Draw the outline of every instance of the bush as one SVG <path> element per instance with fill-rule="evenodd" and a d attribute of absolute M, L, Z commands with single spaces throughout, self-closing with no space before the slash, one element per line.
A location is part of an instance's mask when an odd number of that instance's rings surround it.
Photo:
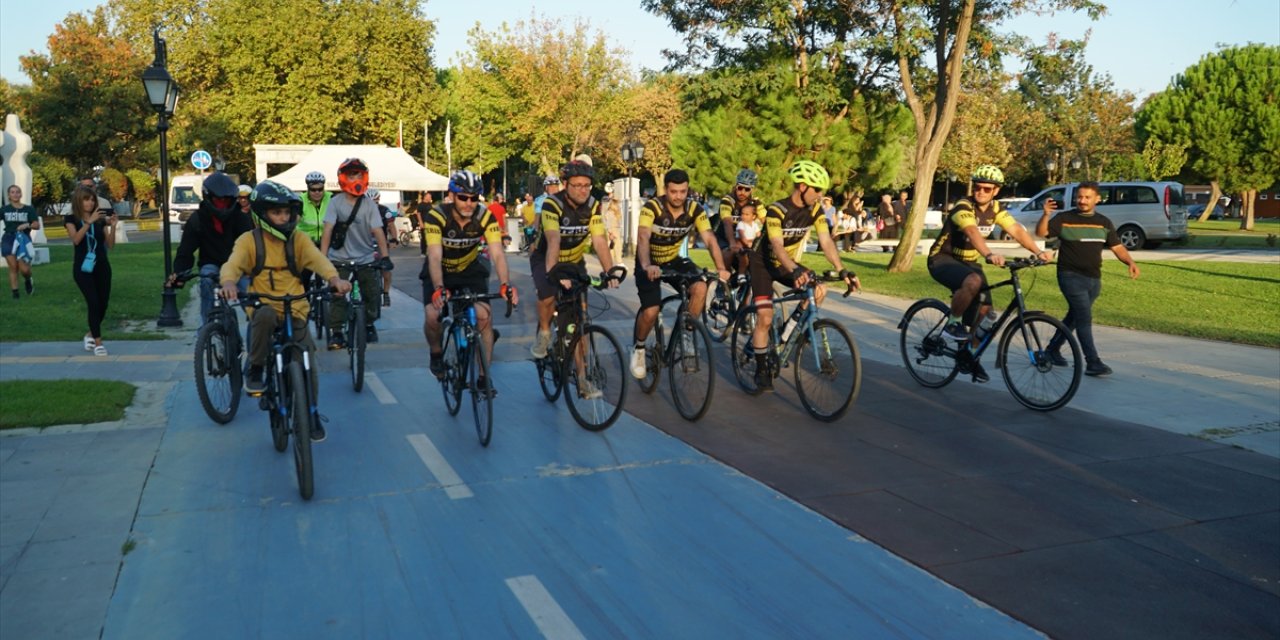
<path fill-rule="evenodd" d="M 107 168 L 102 171 L 101 176 L 102 183 L 107 190 L 107 194 L 112 201 L 122 201 L 128 199 L 128 192 L 129 182 L 124 173 L 114 168 Z"/>
<path fill-rule="evenodd" d="M 126 171 L 126 175 L 131 186 L 134 197 L 134 214 L 136 215 L 141 208 L 144 201 L 153 201 L 155 197 L 156 181 L 154 177 L 149 173 L 140 169 L 135 168 Z"/>

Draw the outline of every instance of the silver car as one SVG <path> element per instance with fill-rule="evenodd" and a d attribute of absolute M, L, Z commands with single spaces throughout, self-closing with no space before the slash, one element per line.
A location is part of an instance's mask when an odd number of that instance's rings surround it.
<path fill-rule="evenodd" d="M 1176 182 L 1117 181 L 1100 183 L 1100 202 L 1096 210 L 1111 220 L 1123 245 L 1129 250 L 1158 248 L 1163 241 L 1175 241 L 1185 239 L 1188 233 L 1188 216 L 1183 195 L 1183 184 Z M 1045 201 L 1051 198 L 1057 201 L 1059 212 L 1073 206 L 1078 183 L 1050 186 L 1010 212 L 1019 223 L 1033 233 L 1043 211 Z"/>

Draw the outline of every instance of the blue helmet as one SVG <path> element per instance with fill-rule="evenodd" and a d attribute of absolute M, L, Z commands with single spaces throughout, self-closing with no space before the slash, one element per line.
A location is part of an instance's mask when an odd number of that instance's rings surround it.
<path fill-rule="evenodd" d="M 740 185 L 754 187 L 757 185 L 758 179 L 757 173 L 749 169 L 744 168 L 737 174 L 736 183 Z"/>
<path fill-rule="evenodd" d="M 466 170 L 460 170 L 453 173 L 450 178 L 448 189 L 451 193 L 462 193 L 472 195 L 479 195 L 482 191 L 482 182 L 480 177 L 472 171 Z"/>

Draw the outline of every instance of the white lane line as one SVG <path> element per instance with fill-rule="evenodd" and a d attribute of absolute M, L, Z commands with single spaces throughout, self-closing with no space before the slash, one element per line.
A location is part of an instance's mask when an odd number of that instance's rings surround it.
<path fill-rule="evenodd" d="M 545 638 L 552 640 L 586 640 L 584 636 L 535 575 L 506 578 L 506 583 L 525 609 Z"/>
<path fill-rule="evenodd" d="M 365 372 L 366 384 L 381 404 L 385 405 L 398 404 L 397 400 L 376 374 L 371 372 Z"/>
<path fill-rule="evenodd" d="M 451 499 L 457 499 L 470 498 L 474 495 L 451 466 L 425 434 L 411 434 L 406 437 L 428 469 L 438 481 L 445 487 L 446 493 Z"/>

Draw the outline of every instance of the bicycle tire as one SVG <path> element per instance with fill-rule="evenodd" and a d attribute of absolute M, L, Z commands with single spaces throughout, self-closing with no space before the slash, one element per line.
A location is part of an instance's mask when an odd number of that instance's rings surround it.
<path fill-rule="evenodd" d="M 348 331 L 347 342 L 351 377 L 353 389 L 357 392 L 361 392 L 364 384 L 365 358 L 367 334 L 365 321 L 366 317 L 363 302 L 359 300 L 350 300 L 347 327 Z"/>
<path fill-rule="evenodd" d="M 327 324 L 327 301 L 323 299 L 313 300 L 311 307 L 311 312 L 315 333 L 315 339 L 321 342 L 322 347 L 327 343 L 329 336 Z"/>
<path fill-rule="evenodd" d="M 1013 319 L 1002 333 L 998 349 L 998 361 L 1007 387 L 1013 396 L 1026 407 L 1040 411 L 1051 411 L 1063 407 L 1073 398 L 1079 387 L 1083 371 L 1082 350 L 1072 332 L 1058 319 L 1047 315 L 1032 312 Z M 1049 359 L 1047 349 L 1050 341 L 1059 331 L 1068 337 L 1062 346 L 1071 350 L 1070 354 L 1062 353 L 1069 363 L 1066 368 L 1054 365 Z"/>
<path fill-rule="evenodd" d="M 194 370 L 197 391 L 200 402 L 207 415 L 218 424 L 226 424 L 236 416 L 241 397 L 242 373 L 239 360 L 239 346 L 234 334 L 228 336 L 224 325 L 218 319 L 204 324 L 198 333 L 195 345 Z"/>
<path fill-rule="evenodd" d="M 949 347 L 942 335 L 942 330 L 950 316 L 950 309 L 942 302 L 935 299 L 924 299 L 916 302 L 906 311 L 900 323 L 900 351 L 905 367 L 912 378 L 921 385 L 930 388 L 940 388 L 950 383 L 959 372 L 953 349 Z"/>
<path fill-rule="evenodd" d="M 451 416 L 456 416 L 461 406 L 461 377 L 463 373 L 460 357 L 464 355 L 460 353 L 454 330 L 450 327 L 446 333 L 444 348 L 442 355 L 445 370 L 445 374 L 440 380 L 447 410 Z"/>
<path fill-rule="evenodd" d="M 564 395 L 570 412 L 581 427 L 590 431 L 601 431 L 612 425 L 620 414 L 625 403 L 630 374 L 627 370 L 624 352 L 618 340 L 607 330 L 602 327 L 592 325 L 573 339 L 565 359 L 564 380 Z M 583 362 L 583 376 L 579 376 L 574 356 L 580 343 L 584 345 Z M 592 389 L 599 390 L 600 396 L 592 398 L 583 398 Z M 584 387 L 583 378 L 589 383 Z"/>
<path fill-rule="evenodd" d="M 737 309 L 736 301 L 737 291 L 730 289 L 727 284 L 717 279 L 709 283 L 708 287 L 706 308 L 701 311 L 702 321 L 712 340 L 718 343 L 722 343 L 729 337 Z"/>
<path fill-rule="evenodd" d="M 295 468 L 300 495 L 305 500 L 310 500 L 314 493 L 314 479 L 311 440 L 311 414 L 308 399 L 307 380 L 301 363 L 296 359 L 288 365 L 288 382 L 290 402 L 289 418 L 293 441 Z"/>
<path fill-rule="evenodd" d="M 797 338 L 794 365 L 794 381 L 801 403 L 812 417 L 825 422 L 832 422 L 843 416 L 859 395 L 862 375 L 860 353 L 857 346 L 845 328 L 834 320 L 823 318 L 814 321 L 811 326 L 813 343 L 809 332 L 804 332 Z"/>
<path fill-rule="evenodd" d="M 659 382 L 664 364 L 663 360 L 665 347 L 664 328 L 660 318 L 662 310 L 659 306 L 659 320 L 654 325 L 645 341 L 645 378 L 636 379 L 643 393 L 650 394 L 655 390 Z"/>
<path fill-rule="evenodd" d="M 687 420 L 695 421 L 703 417 L 709 408 L 714 394 L 716 376 L 711 351 L 712 342 L 706 327 L 697 319 L 686 311 L 672 329 L 673 356 L 668 364 L 668 378 L 673 401 L 680 415 Z M 691 339 L 686 342 L 684 337 L 687 333 Z M 688 347 L 692 347 L 692 353 L 685 352 Z"/>
<path fill-rule="evenodd" d="M 275 450 L 282 453 L 287 449 L 289 438 L 289 427 L 286 420 L 286 408 L 283 404 L 280 389 L 284 388 L 280 373 L 271 365 L 266 373 L 267 377 L 267 386 L 260 400 L 260 407 L 268 412 L 270 429 Z"/>
<path fill-rule="evenodd" d="M 493 396 L 491 389 L 481 389 L 479 385 L 479 378 L 483 377 L 487 380 L 487 384 L 491 387 L 493 383 L 489 375 L 489 369 L 483 354 L 484 350 L 482 345 L 478 342 L 480 336 L 474 336 L 473 345 L 469 350 L 474 355 L 473 362 L 470 368 L 470 382 L 469 386 L 471 390 L 473 413 L 477 435 L 481 445 L 486 448 L 489 444 L 492 436 L 493 420 L 492 408 Z"/>
<path fill-rule="evenodd" d="M 559 399 L 563 386 L 563 375 L 560 361 L 549 353 L 546 357 L 534 360 L 538 374 L 539 384 L 543 394 L 547 401 L 554 402 Z"/>
<path fill-rule="evenodd" d="M 757 395 L 761 393 L 755 382 L 755 374 L 757 367 L 757 362 L 751 345 L 753 332 L 757 319 L 757 314 L 753 312 L 748 312 L 740 315 L 735 319 L 730 337 L 730 355 L 732 368 L 738 384 L 748 395 Z M 772 343 L 772 334 L 769 341 Z"/>

